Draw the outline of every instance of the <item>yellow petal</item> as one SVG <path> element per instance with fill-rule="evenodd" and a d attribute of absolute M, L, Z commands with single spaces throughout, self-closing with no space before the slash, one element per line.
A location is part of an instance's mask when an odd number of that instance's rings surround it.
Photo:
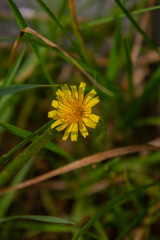
<path fill-rule="evenodd" d="M 62 89 L 64 95 L 67 100 L 72 100 L 71 96 L 71 92 L 67 84 L 66 84 L 60 88 Z"/>
<path fill-rule="evenodd" d="M 56 129 L 57 131 L 61 131 L 65 129 L 68 125 L 68 123 L 63 123 L 58 127 Z"/>
<path fill-rule="evenodd" d="M 53 111 L 49 111 L 48 114 L 48 118 L 52 118 L 56 115 L 57 111 L 58 110 L 51 110 Z"/>
<path fill-rule="evenodd" d="M 86 87 L 86 83 L 82 82 L 81 82 L 79 87 L 78 98 L 80 102 L 82 102 L 84 97 L 85 87 Z"/>
<path fill-rule="evenodd" d="M 72 129 L 71 132 L 71 141 L 77 141 L 78 137 L 78 124 L 77 123 L 73 123 Z"/>
<path fill-rule="evenodd" d="M 88 118 L 83 117 L 85 118 L 82 119 L 84 123 L 87 127 L 94 128 L 95 128 L 97 124 Z"/>
<path fill-rule="evenodd" d="M 93 122 L 98 123 L 100 118 L 100 117 L 94 114 L 90 114 L 89 116 L 89 120 L 90 118 Z"/>
<path fill-rule="evenodd" d="M 86 103 L 93 98 L 97 93 L 94 89 L 92 90 L 87 94 L 86 95 L 84 99 L 84 104 L 88 104 Z"/>
<path fill-rule="evenodd" d="M 87 130 L 84 124 L 82 123 L 84 122 L 79 122 L 79 129 L 83 137 L 85 138 L 89 135 Z"/>
<path fill-rule="evenodd" d="M 59 88 L 56 93 L 57 96 L 59 96 L 63 97 L 64 95 L 64 94 Z"/>
<path fill-rule="evenodd" d="M 58 107 L 58 101 L 56 100 L 52 100 L 51 105 L 53 107 L 57 109 Z"/>
<path fill-rule="evenodd" d="M 74 124 L 70 124 L 66 129 L 63 137 L 62 140 L 66 141 L 69 136 L 70 133 L 72 129 L 72 125 Z"/>
<path fill-rule="evenodd" d="M 51 127 L 52 129 L 59 125 L 63 123 L 64 122 L 60 119 L 56 121 L 51 125 Z"/>
<path fill-rule="evenodd" d="M 77 88 L 74 84 L 73 86 L 71 86 L 72 95 L 78 99 L 78 93 Z"/>
<path fill-rule="evenodd" d="M 92 112 L 92 109 L 90 107 L 86 108 L 85 106 L 84 111 L 84 116 L 88 117 Z"/>
<path fill-rule="evenodd" d="M 86 105 L 84 106 L 86 107 L 92 107 L 98 103 L 99 101 L 100 103 L 99 97 L 98 96 L 94 98 L 90 100 L 89 99 L 89 103 L 88 101 Z"/>

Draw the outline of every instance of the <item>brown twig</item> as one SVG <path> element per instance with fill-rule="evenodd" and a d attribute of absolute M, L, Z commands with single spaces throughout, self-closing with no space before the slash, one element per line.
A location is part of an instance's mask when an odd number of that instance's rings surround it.
<path fill-rule="evenodd" d="M 57 169 L 51 171 L 47 173 L 41 175 L 32 179 L 26 181 L 17 185 L 11 187 L 5 188 L 0 190 L 0 194 L 4 194 L 14 190 L 21 189 L 41 182 L 51 178 L 65 173 L 70 172 L 83 167 L 94 164 L 95 163 L 101 162 L 108 159 L 117 157 L 119 156 L 128 154 L 133 153 L 147 151 L 159 150 L 160 148 L 153 145 L 145 144 L 141 145 L 139 145 L 124 147 L 110 150 L 92 155 L 76 161 L 72 163 L 66 165 Z"/>

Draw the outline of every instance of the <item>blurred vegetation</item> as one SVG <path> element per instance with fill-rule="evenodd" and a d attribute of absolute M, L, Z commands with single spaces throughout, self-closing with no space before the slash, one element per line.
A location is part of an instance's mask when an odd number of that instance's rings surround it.
<path fill-rule="evenodd" d="M 143 144 L 156 139 L 156 145 L 160 146 L 159 134 L 160 130 L 160 83 L 159 48 L 152 40 L 152 32 L 156 31 L 152 22 L 151 14 L 160 9 L 160 5 L 156 5 L 156 1 L 138 1 L 130 5 L 125 1 L 116 0 L 104 12 L 103 5 L 106 1 L 98 1 L 90 0 L 86 1 L 62 0 L 49 1 L 37 0 L 37 8 L 29 12 L 27 8 L 22 11 L 14 0 L 6 0 L 10 10 L 6 15 L 0 11 L 0 24 L 7 20 L 9 30 L 14 22 L 18 24 L 19 30 L 15 28 L 14 35 L 9 34 L 0 36 L 0 57 L 1 61 L 0 76 L 0 187 L 12 186 L 90 155 L 111 149 L 133 145 Z M 160 170 L 160 151 L 144 151 L 139 153 L 115 158 L 64 174 L 24 189 L 13 191 L 0 196 L 0 239 L 4 240 L 69 239 L 132 240 L 159 240 L 160 232 Z M 87 139 L 79 136 L 78 142 L 62 141 L 62 132 L 57 134 L 56 130 L 50 132 L 50 123 L 46 115 L 51 109 L 50 105 L 58 85 L 63 83 L 78 85 L 82 81 L 87 83 L 87 92 L 92 88 L 96 89 L 101 100 L 100 104 L 94 108 L 95 113 L 100 116 L 100 122 L 95 130 L 90 130 Z M 59 48 L 52 48 L 39 38 L 27 33 L 22 36 L 12 63 L 10 62 L 11 52 L 20 30 L 27 27 L 31 28 L 57 45 Z M 94 16 L 90 14 L 93 6 L 96 10 Z M 61 50 L 67 52 L 70 57 L 64 54 Z"/>

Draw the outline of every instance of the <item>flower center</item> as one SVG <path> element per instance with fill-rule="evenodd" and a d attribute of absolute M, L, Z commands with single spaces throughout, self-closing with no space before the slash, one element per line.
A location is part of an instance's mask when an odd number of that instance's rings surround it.
<path fill-rule="evenodd" d="M 78 104 L 76 103 L 71 110 L 71 117 L 74 122 L 77 122 L 82 119 L 84 112 L 83 106 L 80 104 Z"/>

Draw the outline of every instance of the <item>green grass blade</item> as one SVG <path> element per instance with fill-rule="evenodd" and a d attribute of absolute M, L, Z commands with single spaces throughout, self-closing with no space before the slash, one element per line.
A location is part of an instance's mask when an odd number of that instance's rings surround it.
<path fill-rule="evenodd" d="M 50 126 L 53 121 L 52 119 L 51 121 L 47 123 L 33 133 L 21 142 L 11 150 L 7 153 L 3 155 L 0 159 L 0 165 L 7 161 L 9 157 L 10 157 L 21 148 L 29 142 L 33 140 L 32 139 L 36 138 L 34 137 L 36 136 L 44 131 L 49 127 L 47 126 Z M 4 126 L 3 124 L 2 126 Z"/>
<path fill-rule="evenodd" d="M 53 19 L 54 24 L 55 22 L 57 26 L 58 26 L 71 42 L 75 47 L 75 44 L 73 40 L 68 33 L 63 27 L 57 19 L 55 15 L 53 13 L 48 7 L 45 3 L 44 1 L 40 0 L 36 0 L 36 1 L 41 7 L 45 12 L 51 19 L 52 21 Z"/>
<path fill-rule="evenodd" d="M 29 220 L 43 222 L 48 223 L 52 223 L 67 224 L 71 224 L 75 225 L 75 223 L 71 221 L 60 218 L 49 216 L 33 215 L 25 215 L 23 216 L 14 216 L 3 218 L 0 219 L 0 223 L 2 223 L 15 220 Z"/>
<path fill-rule="evenodd" d="M 17 191 L 13 191 L 13 192 L 8 193 L 0 198 L 0 217 L 1 219 L 5 215 L 13 200 Z M 11 185 L 11 186 L 16 185 L 23 181 L 31 166 L 33 161 L 33 157 L 31 160 L 29 160 L 19 172 L 12 182 Z"/>
<path fill-rule="evenodd" d="M 144 211 L 144 212 L 136 217 L 131 223 L 132 224 L 128 224 L 124 230 L 125 231 L 122 231 L 118 237 L 117 236 L 116 240 L 120 240 L 124 239 L 125 236 L 129 236 L 128 235 L 133 228 L 144 219 L 144 218 L 148 212 L 149 211 Z"/>
<path fill-rule="evenodd" d="M 101 211 L 100 211 L 92 218 L 76 233 L 72 239 L 72 240 L 76 240 L 80 239 L 80 238 L 95 222 L 96 221 L 110 210 L 116 206 L 118 204 L 122 203 L 122 201 L 126 200 L 131 196 L 134 194 L 140 193 L 145 190 L 154 186 L 160 186 L 160 182 L 155 182 L 157 183 L 154 183 L 143 186 L 138 187 L 131 191 L 121 196 L 119 196 L 110 201 L 108 204 L 103 207 Z"/>
<path fill-rule="evenodd" d="M 137 126 L 149 126 L 160 125 L 160 117 L 156 116 L 158 117 L 144 118 L 146 119 L 139 119 L 135 120 L 134 125 Z"/>
<path fill-rule="evenodd" d="M 127 9 L 124 7 L 122 3 L 118 0 L 114 0 L 124 13 L 126 16 L 137 30 L 144 38 L 149 45 L 157 52 L 159 53 L 159 50 L 158 49 L 152 41 L 141 28 L 138 24 L 134 19 Z"/>
<path fill-rule="evenodd" d="M 9 6 L 17 22 L 21 29 L 23 29 L 27 27 L 27 24 L 21 14 L 19 10 L 14 2 L 15 1 L 9 0 L 7 0 Z"/>
<path fill-rule="evenodd" d="M 150 79 L 146 85 L 143 93 L 142 96 L 141 96 L 133 102 L 131 104 L 129 108 L 127 109 L 129 109 L 126 114 L 123 118 L 120 125 L 123 126 L 133 119 L 135 119 L 134 118 L 141 108 L 145 103 L 150 95 L 151 97 L 155 91 L 159 89 L 160 83 L 160 68 L 157 69 L 157 70 Z"/>
<path fill-rule="evenodd" d="M 21 63 L 23 59 L 26 49 L 27 48 L 25 48 L 14 63 L 12 67 L 10 69 L 7 75 L 4 80 L 3 86 L 6 86 L 11 84 L 14 78 Z"/>
<path fill-rule="evenodd" d="M 133 78 L 132 80 L 133 76 L 133 67 L 131 58 L 131 54 L 130 43 L 128 38 L 124 38 L 123 41 L 124 51 L 125 57 L 126 69 L 128 84 L 128 92 L 131 98 L 133 98 Z"/>
<path fill-rule="evenodd" d="M 46 78 L 49 84 L 53 84 L 54 81 L 53 80 L 49 72 L 46 67 L 46 64 L 41 54 L 39 49 L 38 48 L 35 44 L 33 45 L 32 43 L 31 46 L 38 59 L 40 64 L 42 68 L 42 70 L 44 74 L 44 75 Z"/>
<path fill-rule="evenodd" d="M 120 21 L 119 20 L 116 27 L 116 31 L 115 32 L 113 45 L 110 56 L 109 60 L 109 64 L 108 64 L 106 73 L 106 77 L 107 83 L 108 81 L 113 82 L 113 81 L 115 78 L 117 70 L 117 65 L 118 61 L 117 56 L 119 54 L 119 50 L 121 35 L 121 30 L 122 22 Z"/>
<path fill-rule="evenodd" d="M 62 85 L 58 84 L 45 85 L 35 84 L 22 84 L 20 85 L 14 85 L 2 87 L 0 89 L 0 97 L 3 96 L 13 94 L 26 90 L 28 90 L 41 87 L 56 87 L 56 88 Z"/>
<path fill-rule="evenodd" d="M 53 22 L 57 24 L 57 26 L 61 29 L 64 34 L 70 41 L 76 51 L 76 53 L 77 51 L 82 58 L 82 56 L 81 52 L 77 45 L 73 40 L 66 30 L 64 28 L 60 23 L 56 17 L 53 13 L 48 7 L 45 3 L 44 1 L 40 0 L 36 0 L 37 2 L 46 13 L 51 19 L 52 21 L 53 19 Z"/>
<path fill-rule="evenodd" d="M 5 129 L 14 134 L 22 138 L 27 138 L 31 136 L 32 134 L 32 133 L 20 128 L 7 123 L 0 122 L 0 126 L 4 127 Z M 47 149 L 53 152 L 63 156 L 67 158 L 71 158 L 71 156 L 65 151 L 57 145 L 52 142 L 48 142 L 45 147 Z M 9 154 L 9 151 L 6 155 L 5 153 L 5 158 L 3 158 L 3 155 L 0 159 L 0 163 L 2 163 L 2 158 L 3 160 L 4 161 L 6 159 Z M 32 143 L 37 137 L 35 137 L 31 139 Z M 12 151 L 12 155 L 14 153 L 16 153 Z"/>
<path fill-rule="evenodd" d="M 40 136 L 23 151 L 8 165 L 7 165 L 1 173 L 0 176 L 0 186 L 4 186 L 2 185 L 7 182 L 19 169 L 35 155 L 52 139 L 56 136 L 57 132 L 57 131 L 53 129 L 53 131 L 50 127 Z"/>
<path fill-rule="evenodd" d="M 21 30 L 27 27 L 27 24 L 19 10 L 16 5 L 12 0 L 7 0 L 9 6 L 13 14 L 14 15 L 17 22 L 21 29 Z M 52 78 L 49 73 L 47 69 L 46 68 L 45 63 L 39 51 L 39 50 L 36 45 L 35 45 L 31 43 L 31 46 L 37 57 L 39 61 L 42 68 L 44 74 L 48 82 L 48 83 L 52 84 L 53 82 Z"/>
<path fill-rule="evenodd" d="M 50 233 L 48 232 L 52 233 L 57 232 L 62 233 L 75 232 L 73 231 L 77 230 L 77 225 L 69 225 L 54 223 L 56 224 L 49 223 L 45 223 L 34 221 L 28 221 L 24 222 L 22 221 L 18 221 L 16 225 L 14 226 L 16 230 L 17 229 L 32 230 L 41 233 Z"/>
<path fill-rule="evenodd" d="M 123 18 L 127 16 L 124 14 L 118 14 L 120 15 L 112 16 L 108 17 L 95 20 L 87 22 L 84 24 L 85 23 L 80 24 L 80 29 L 86 29 L 91 27 L 95 27 L 99 25 L 114 21 L 114 20 L 118 18 Z M 159 9 L 160 9 L 160 6 L 155 6 L 151 7 L 142 9 L 140 9 L 130 12 L 131 15 L 134 16 L 132 15 L 137 15 L 145 12 L 152 11 Z"/>

